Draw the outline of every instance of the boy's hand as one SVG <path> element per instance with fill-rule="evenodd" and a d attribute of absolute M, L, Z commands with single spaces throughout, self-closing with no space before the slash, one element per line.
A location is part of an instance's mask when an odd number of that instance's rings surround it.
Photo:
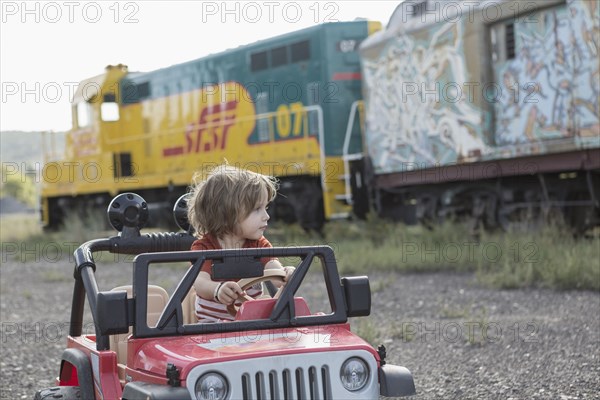
<path fill-rule="evenodd" d="M 236 282 L 230 281 L 226 281 L 228 282 L 223 283 L 219 289 L 216 296 L 218 301 L 223 304 L 229 305 L 234 303 L 238 298 L 244 294 L 244 292 Z"/>

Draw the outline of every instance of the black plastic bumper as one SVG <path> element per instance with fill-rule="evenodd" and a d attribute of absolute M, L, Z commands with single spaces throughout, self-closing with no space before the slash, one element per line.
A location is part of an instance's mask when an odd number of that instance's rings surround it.
<path fill-rule="evenodd" d="M 416 394 L 414 382 L 411 372 L 407 368 L 394 365 L 386 364 L 379 368 L 379 373 L 380 395 L 388 397 L 410 396 Z"/>
<path fill-rule="evenodd" d="M 191 398 L 187 388 L 181 387 L 174 387 L 166 385 L 160 385 L 141 382 L 129 382 L 124 388 L 122 398 L 129 400 L 191 400 Z"/>

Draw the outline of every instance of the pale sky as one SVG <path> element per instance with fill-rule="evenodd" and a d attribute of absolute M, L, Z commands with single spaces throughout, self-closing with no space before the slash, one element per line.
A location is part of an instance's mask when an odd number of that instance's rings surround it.
<path fill-rule="evenodd" d="M 177 1 L 7 1 L 1 0 L 0 54 L 0 79 L 2 83 L 0 105 L 0 130 L 68 130 L 71 122 L 70 99 L 78 81 L 103 73 L 105 65 L 122 63 L 129 66 L 129 70 L 147 72 L 260 40 L 325 22 L 353 20 L 358 17 L 381 21 L 385 26 L 400 0 L 380 1 Z"/>

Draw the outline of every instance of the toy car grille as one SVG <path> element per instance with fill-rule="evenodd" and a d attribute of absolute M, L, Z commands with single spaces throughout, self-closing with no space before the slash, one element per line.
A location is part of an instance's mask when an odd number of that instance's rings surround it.
<path fill-rule="evenodd" d="M 302 368 L 286 369 L 279 371 L 272 370 L 267 373 L 257 372 L 252 374 L 246 373 L 242 375 L 241 379 L 242 391 L 244 400 L 260 399 L 310 399 L 312 400 L 321 399 L 325 400 L 332 399 L 331 390 L 331 385 L 328 366 L 311 366 Z"/>
<path fill-rule="evenodd" d="M 283 356 L 263 357 L 256 357 L 212 364 L 199 365 L 192 369 L 186 379 L 186 385 L 190 391 L 192 398 L 196 398 L 193 392 L 196 381 L 204 374 L 210 372 L 218 372 L 226 378 L 230 387 L 229 399 L 258 400 L 308 400 L 355 399 L 376 399 L 380 396 L 377 375 L 377 364 L 372 354 L 364 350 L 337 351 L 291 354 Z M 354 392 L 347 391 L 342 385 L 340 379 L 340 372 L 342 364 L 350 357 L 359 357 L 368 363 L 370 371 L 370 377 L 369 382 L 362 390 Z"/>

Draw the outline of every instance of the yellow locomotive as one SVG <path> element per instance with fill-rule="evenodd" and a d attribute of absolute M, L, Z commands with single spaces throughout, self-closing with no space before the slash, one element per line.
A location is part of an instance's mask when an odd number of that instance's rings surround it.
<path fill-rule="evenodd" d="M 68 210 L 105 208 L 114 195 L 124 192 L 137 192 L 159 209 L 150 210 L 154 218 L 160 218 L 187 189 L 197 171 L 204 172 L 224 162 L 279 177 L 281 184 L 280 195 L 273 206 L 273 215 L 287 221 L 297 221 L 307 229 L 319 229 L 325 220 L 348 215 L 350 207 L 347 201 L 347 173 L 344 167 L 343 153 L 360 153 L 361 145 L 357 100 L 361 99 L 361 79 L 358 46 L 370 34 L 382 27 L 379 23 L 363 21 L 324 24 L 170 67 L 146 73 L 129 72 L 125 65 L 107 66 L 105 73 L 80 83 L 72 101 L 73 129 L 68 132 L 65 159 L 45 164 L 42 196 L 43 223 L 48 227 L 58 227 Z"/>

